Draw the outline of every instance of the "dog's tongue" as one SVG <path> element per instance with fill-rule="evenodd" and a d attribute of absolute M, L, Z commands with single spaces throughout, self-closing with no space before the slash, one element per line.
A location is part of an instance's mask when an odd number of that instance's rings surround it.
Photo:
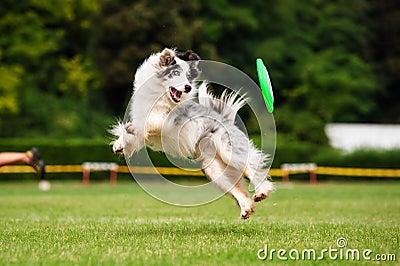
<path fill-rule="evenodd" d="M 174 94 L 176 98 L 180 99 L 180 98 L 182 94 L 182 92 L 177 90 L 175 90 Z"/>
<path fill-rule="evenodd" d="M 172 97 L 175 102 L 179 102 L 182 95 L 182 92 L 177 90 L 176 89 L 171 87 L 170 89 L 170 93 Z"/>

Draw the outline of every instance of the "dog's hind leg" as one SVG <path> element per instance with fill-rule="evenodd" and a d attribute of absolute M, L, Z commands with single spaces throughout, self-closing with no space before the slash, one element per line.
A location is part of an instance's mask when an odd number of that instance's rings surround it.
<path fill-rule="evenodd" d="M 238 204 L 241 209 L 241 214 L 240 219 L 245 219 L 249 218 L 251 214 L 255 211 L 255 206 L 252 200 L 250 199 L 246 190 L 242 185 L 240 181 L 228 192 L 236 199 L 236 200 Z"/>
<path fill-rule="evenodd" d="M 247 152 L 243 154 L 237 153 L 233 153 L 229 165 L 235 168 L 248 178 L 251 184 L 254 188 L 255 192 L 253 196 L 253 201 L 257 202 L 261 201 L 269 197 L 272 192 L 275 191 L 273 183 L 270 181 L 270 177 L 268 174 L 268 170 L 263 168 L 265 155 L 256 149 L 251 147 Z"/>
<path fill-rule="evenodd" d="M 231 168 L 235 168 L 236 169 L 248 178 L 255 189 L 255 193 L 253 197 L 254 201 L 260 201 L 268 197 L 274 190 L 273 183 L 268 180 L 268 171 L 264 169 L 269 155 L 264 154 L 261 150 L 257 149 L 240 130 L 235 127 L 230 127 L 229 130 L 223 132 L 218 135 L 213 135 L 213 142 L 216 148 L 216 152 L 223 162 Z"/>
<path fill-rule="evenodd" d="M 203 169 L 204 172 L 207 176 L 216 186 L 226 193 L 228 193 L 234 197 L 238 204 L 241 210 L 240 217 L 242 219 L 247 219 L 255 210 L 255 206 L 253 201 L 249 197 L 247 191 L 243 188 L 241 183 L 242 175 L 240 172 L 233 168 L 227 166 L 219 157 L 215 157 L 212 161 L 207 164 Z"/>
<path fill-rule="evenodd" d="M 244 171 L 245 176 L 249 179 L 252 185 L 254 186 L 255 192 L 253 196 L 253 201 L 257 202 L 261 201 L 269 197 L 270 194 L 275 191 L 275 189 L 273 183 L 269 180 L 269 176 L 267 170 L 263 169 L 251 169 L 251 168 L 247 166 Z"/>

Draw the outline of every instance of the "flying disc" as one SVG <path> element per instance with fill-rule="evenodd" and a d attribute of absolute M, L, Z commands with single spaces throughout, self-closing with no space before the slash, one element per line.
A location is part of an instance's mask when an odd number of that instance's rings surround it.
<path fill-rule="evenodd" d="M 274 111 L 274 99 L 271 82 L 269 77 L 268 72 L 262 60 L 263 59 L 258 58 L 256 61 L 257 71 L 261 89 L 268 112 L 271 113 Z"/>

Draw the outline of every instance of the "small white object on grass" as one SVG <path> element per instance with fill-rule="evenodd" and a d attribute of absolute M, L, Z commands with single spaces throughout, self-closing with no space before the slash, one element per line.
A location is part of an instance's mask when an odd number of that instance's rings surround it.
<path fill-rule="evenodd" d="M 42 191 L 46 191 L 50 190 L 51 186 L 50 182 L 46 180 L 41 180 L 38 185 L 38 188 Z"/>

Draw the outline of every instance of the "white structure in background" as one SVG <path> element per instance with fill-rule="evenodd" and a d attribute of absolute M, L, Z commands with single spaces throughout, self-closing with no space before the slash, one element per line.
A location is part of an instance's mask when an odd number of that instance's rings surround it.
<path fill-rule="evenodd" d="M 349 152 L 360 148 L 379 149 L 387 149 L 400 148 L 400 124 L 357 124 L 335 123 L 327 124 L 325 130 L 331 145 L 336 148 Z"/>

